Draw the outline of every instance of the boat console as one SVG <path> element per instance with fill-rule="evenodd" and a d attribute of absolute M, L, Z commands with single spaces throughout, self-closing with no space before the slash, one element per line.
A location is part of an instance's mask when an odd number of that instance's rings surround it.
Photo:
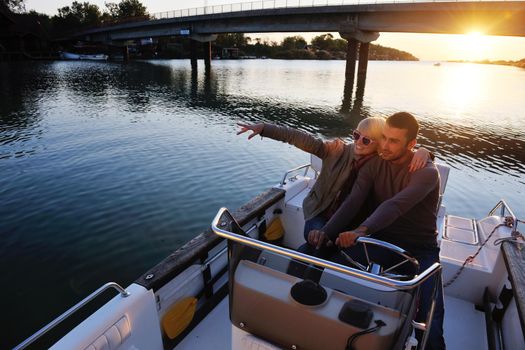
<path fill-rule="evenodd" d="M 284 348 L 310 349 L 343 348 L 356 349 L 403 349 L 414 328 L 413 320 L 417 307 L 416 303 L 421 283 L 429 278 L 440 278 L 440 264 L 435 264 L 421 274 L 408 280 L 390 278 L 371 271 L 364 271 L 320 259 L 251 238 L 246 235 L 229 212 L 223 208 L 217 215 L 212 225 L 213 232 L 228 239 L 230 286 L 230 319 L 233 326 L 233 344 L 240 335 L 252 334 L 251 341 L 259 338 L 268 343 Z M 302 265 L 303 276 L 291 272 L 290 265 Z M 319 276 L 319 282 L 315 281 L 314 275 Z M 425 330 L 424 323 L 417 325 Z"/>

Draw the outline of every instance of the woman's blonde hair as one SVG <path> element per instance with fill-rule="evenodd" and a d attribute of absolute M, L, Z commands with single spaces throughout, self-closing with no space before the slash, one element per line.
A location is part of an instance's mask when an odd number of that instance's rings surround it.
<path fill-rule="evenodd" d="M 382 132 L 385 124 L 385 119 L 381 117 L 369 117 L 364 119 L 358 124 L 357 129 L 369 135 L 372 139 L 376 140 L 380 140 L 382 136 Z"/>

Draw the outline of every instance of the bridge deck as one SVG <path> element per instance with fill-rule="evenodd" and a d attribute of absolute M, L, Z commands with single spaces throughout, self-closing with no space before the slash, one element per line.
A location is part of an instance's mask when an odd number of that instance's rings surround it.
<path fill-rule="evenodd" d="M 127 40 L 148 37 L 155 37 L 181 35 L 181 31 L 202 35 L 225 33 L 284 32 L 352 32 L 356 30 L 378 32 L 395 32 L 459 34 L 475 31 L 490 35 L 525 36 L 525 1 L 497 1 L 453 2 L 442 1 L 422 2 L 382 3 L 382 0 L 372 2 L 364 1 L 351 4 L 320 6 L 305 6 L 287 7 L 294 3 L 303 4 L 297 0 L 269 1 L 275 4 L 270 8 L 265 5 L 268 1 L 263 1 L 233 5 L 223 5 L 176 11 L 155 14 L 151 20 L 124 23 L 87 30 L 74 36 L 87 40 L 100 41 Z"/>

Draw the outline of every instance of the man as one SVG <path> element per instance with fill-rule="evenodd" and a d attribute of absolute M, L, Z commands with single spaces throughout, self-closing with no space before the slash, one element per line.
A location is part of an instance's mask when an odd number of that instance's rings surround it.
<path fill-rule="evenodd" d="M 397 245 L 413 254 L 420 263 L 420 271 L 424 270 L 435 262 L 439 262 L 439 248 L 437 244 L 437 230 L 436 223 L 439 194 L 439 174 L 434 164 L 429 161 L 425 167 L 413 173 L 408 173 L 406 164 L 411 161 L 419 127 L 417 120 L 409 113 L 402 112 L 392 115 L 387 119 L 380 144 L 382 156 L 371 160 L 361 169 L 350 194 L 323 228 L 317 232 L 320 244 L 330 241 L 342 248 L 351 248 L 358 237 L 366 235 Z M 442 326 L 444 314 L 442 287 L 440 280 L 432 325 L 426 349 L 445 349 Z M 354 230 L 343 232 L 349 221 L 353 219 L 369 195 L 378 205 L 375 211 Z M 432 279 L 422 285 L 420 306 L 416 320 L 424 321 L 431 302 L 433 286 Z M 352 249 L 346 251 L 351 255 Z"/>

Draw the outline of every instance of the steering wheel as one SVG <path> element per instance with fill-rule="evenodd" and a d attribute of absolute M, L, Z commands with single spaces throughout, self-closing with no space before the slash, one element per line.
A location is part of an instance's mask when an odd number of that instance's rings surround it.
<path fill-rule="evenodd" d="M 359 269 L 376 275 L 398 280 L 405 280 L 414 278 L 419 270 L 419 262 L 407 251 L 393 244 L 383 241 L 367 237 L 360 237 L 356 239 L 356 244 L 362 245 L 367 261 L 367 266 L 366 266 L 351 258 L 344 250 L 340 250 L 341 255 L 353 265 Z M 367 248 L 368 245 L 378 246 L 403 258 L 400 262 L 385 267 L 378 263 L 371 260 Z M 399 274 L 394 272 L 395 269 L 405 264 L 405 263 L 409 263 L 416 272 L 411 275 Z"/>

